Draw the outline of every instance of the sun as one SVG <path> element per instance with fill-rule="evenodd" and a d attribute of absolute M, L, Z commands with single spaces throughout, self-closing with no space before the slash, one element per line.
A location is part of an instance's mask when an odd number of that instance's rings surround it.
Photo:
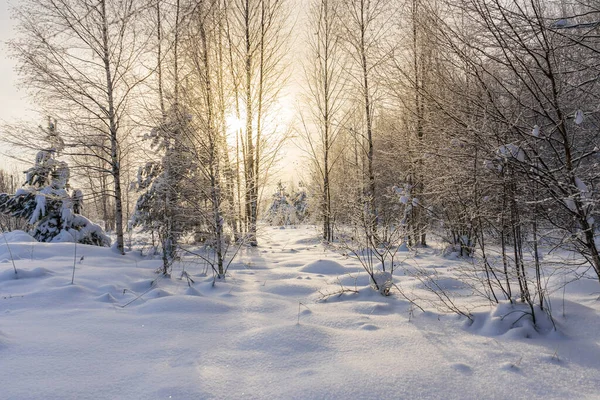
<path fill-rule="evenodd" d="M 261 120 L 259 125 L 256 119 L 256 112 L 253 116 L 252 125 L 252 140 L 257 140 L 260 135 L 261 147 L 267 142 L 272 144 L 284 141 L 285 137 L 289 135 L 294 116 L 294 106 L 293 108 L 291 97 L 285 95 L 268 104 L 270 105 L 263 109 Z M 237 147 L 242 141 L 247 140 L 246 136 L 247 130 L 246 110 L 242 107 L 238 109 L 232 107 L 227 109 L 224 118 L 225 131 L 227 144 L 231 147 Z M 256 131 L 260 126 L 260 134 Z"/>
<path fill-rule="evenodd" d="M 228 134 L 235 136 L 235 133 L 239 132 L 245 128 L 245 121 L 242 116 L 238 117 L 233 112 L 225 117 L 226 129 Z"/>

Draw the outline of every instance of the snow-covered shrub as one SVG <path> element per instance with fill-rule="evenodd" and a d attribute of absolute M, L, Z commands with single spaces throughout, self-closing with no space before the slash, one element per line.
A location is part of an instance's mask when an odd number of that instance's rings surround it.
<path fill-rule="evenodd" d="M 82 210 L 83 196 L 80 190 L 74 190 L 72 197 L 68 192 L 70 172 L 67 164 L 57 159 L 58 153 L 64 146 L 55 129 L 55 123 L 50 122 L 47 131 L 47 140 L 50 145 L 49 149 L 38 152 L 34 166 L 26 171 L 26 179 L 24 185 L 16 191 L 15 195 L 0 194 L 0 213 L 26 219 L 30 228 L 30 234 L 37 240 L 41 242 L 54 242 L 75 241 L 80 243 L 101 246 L 110 246 L 110 240 L 104 233 L 100 227 L 78 213 Z"/>

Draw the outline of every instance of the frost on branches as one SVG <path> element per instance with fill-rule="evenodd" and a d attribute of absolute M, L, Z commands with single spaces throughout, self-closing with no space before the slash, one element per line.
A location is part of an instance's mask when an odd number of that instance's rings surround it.
<path fill-rule="evenodd" d="M 56 132 L 56 123 L 49 122 L 47 133 L 48 149 L 38 152 L 34 166 L 26 171 L 26 179 L 24 185 L 13 195 L 0 193 L 0 213 L 26 219 L 31 228 L 30 233 L 35 239 L 41 242 L 73 242 L 101 246 L 110 246 L 110 240 L 105 234 L 100 227 L 81 215 L 82 201 L 83 196 L 81 190 L 74 190 L 71 196 L 68 192 L 70 172 L 67 163 L 57 160 L 58 154 L 64 146 L 62 140 Z"/>

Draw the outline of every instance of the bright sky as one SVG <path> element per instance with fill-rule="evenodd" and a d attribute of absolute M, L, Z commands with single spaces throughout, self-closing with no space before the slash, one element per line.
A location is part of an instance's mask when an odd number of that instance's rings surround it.
<path fill-rule="evenodd" d="M 25 92 L 17 90 L 17 75 L 14 70 L 15 62 L 8 58 L 8 50 L 5 42 L 13 37 L 13 22 L 10 17 L 9 4 L 13 4 L 16 0 L 0 0 L 0 62 L 0 120 L 9 122 L 26 117 L 31 111 L 31 106 L 24 100 Z"/>
<path fill-rule="evenodd" d="M 0 0 L 0 127 L 5 123 L 12 124 L 24 119 L 33 124 L 39 123 L 35 119 L 40 117 L 34 112 L 34 106 L 26 98 L 26 92 L 18 89 L 18 77 L 15 71 L 15 62 L 8 57 L 7 41 L 14 37 L 14 24 L 10 17 L 10 5 L 18 4 L 18 0 Z M 296 168 L 299 161 L 297 150 L 293 144 L 289 143 L 283 150 L 287 155 L 283 163 L 284 175 L 292 175 L 291 171 Z M 5 156 L 6 149 L 0 144 L 0 168 L 11 171 L 15 169 L 21 170 L 24 165 L 16 165 L 14 160 Z M 292 97 L 284 99 L 288 109 L 282 111 L 289 120 L 295 112 Z"/>
<path fill-rule="evenodd" d="M 30 118 L 34 115 L 31 104 L 25 99 L 26 93 L 17 89 L 18 79 L 15 70 L 15 61 L 8 58 L 8 50 L 5 42 L 13 37 L 13 22 L 10 17 L 9 6 L 19 0 L 0 0 L 0 125 L 6 123 L 11 124 L 23 119 Z M 14 160 L 10 159 L 4 155 L 4 148 L 0 144 L 0 168 L 6 169 L 12 172 L 15 168 L 21 170 L 22 166 L 17 165 Z"/>

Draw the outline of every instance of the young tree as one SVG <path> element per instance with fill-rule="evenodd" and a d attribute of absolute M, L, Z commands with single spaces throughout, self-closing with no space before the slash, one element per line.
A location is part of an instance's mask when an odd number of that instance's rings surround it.
<path fill-rule="evenodd" d="M 295 209 L 293 205 L 291 205 L 289 200 L 290 195 L 281 181 L 279 181 L 276 190 L 273 194 L 271 203 L 264 219 L 271 225 L 289 225 L 295 223 Z"/>
<path fill-rule="evenodd" d="M 70 172 L 67 164 L 57 158 L 64 145 L 56 129 L 56 122 L 49 121 L 49 127 L 45 130 L 48 147 L 38 152 L 34 166 L 26 171 L 26 182 L 14 195 L 0 194 L 0 213 L 14 217 L 26 219 L 31 227 L 31 235 L 40 242 L 68 242 L 72 241 L 99 246 L 110 246 L 110 240 L 103 232 L 101 228 L 79 214 L 82 208 L 83 196 L 81 190 L 74 190 L 72 194 L 68 194 Z"/>
<path fill-rule="evenodd" d="M 181 236 L 194 230 L 198 220 L 193 218 L 194 212 L 189 208 L 190 198 L 195 195 L 189 189 L 197 183 L 192 181 L 193 172 L 196 167 L 194 145 L 190 142 L 191 116 L 180 104 L 172 107 L 161 125 L 153 129 L 144 139 L 150 140 L 154 151 L 163 156 L 157 161 L 148 161 L 144 167 L 140 168 L 136 185 L 137 190 L 142 192 L 137 201 L 135 210 L 132 220 L 132 224 L 142 226 L 144 230 L 157 232 L 161 246 L 163 263 L 162 273 L 166 275 L 169 271 Z"/>

